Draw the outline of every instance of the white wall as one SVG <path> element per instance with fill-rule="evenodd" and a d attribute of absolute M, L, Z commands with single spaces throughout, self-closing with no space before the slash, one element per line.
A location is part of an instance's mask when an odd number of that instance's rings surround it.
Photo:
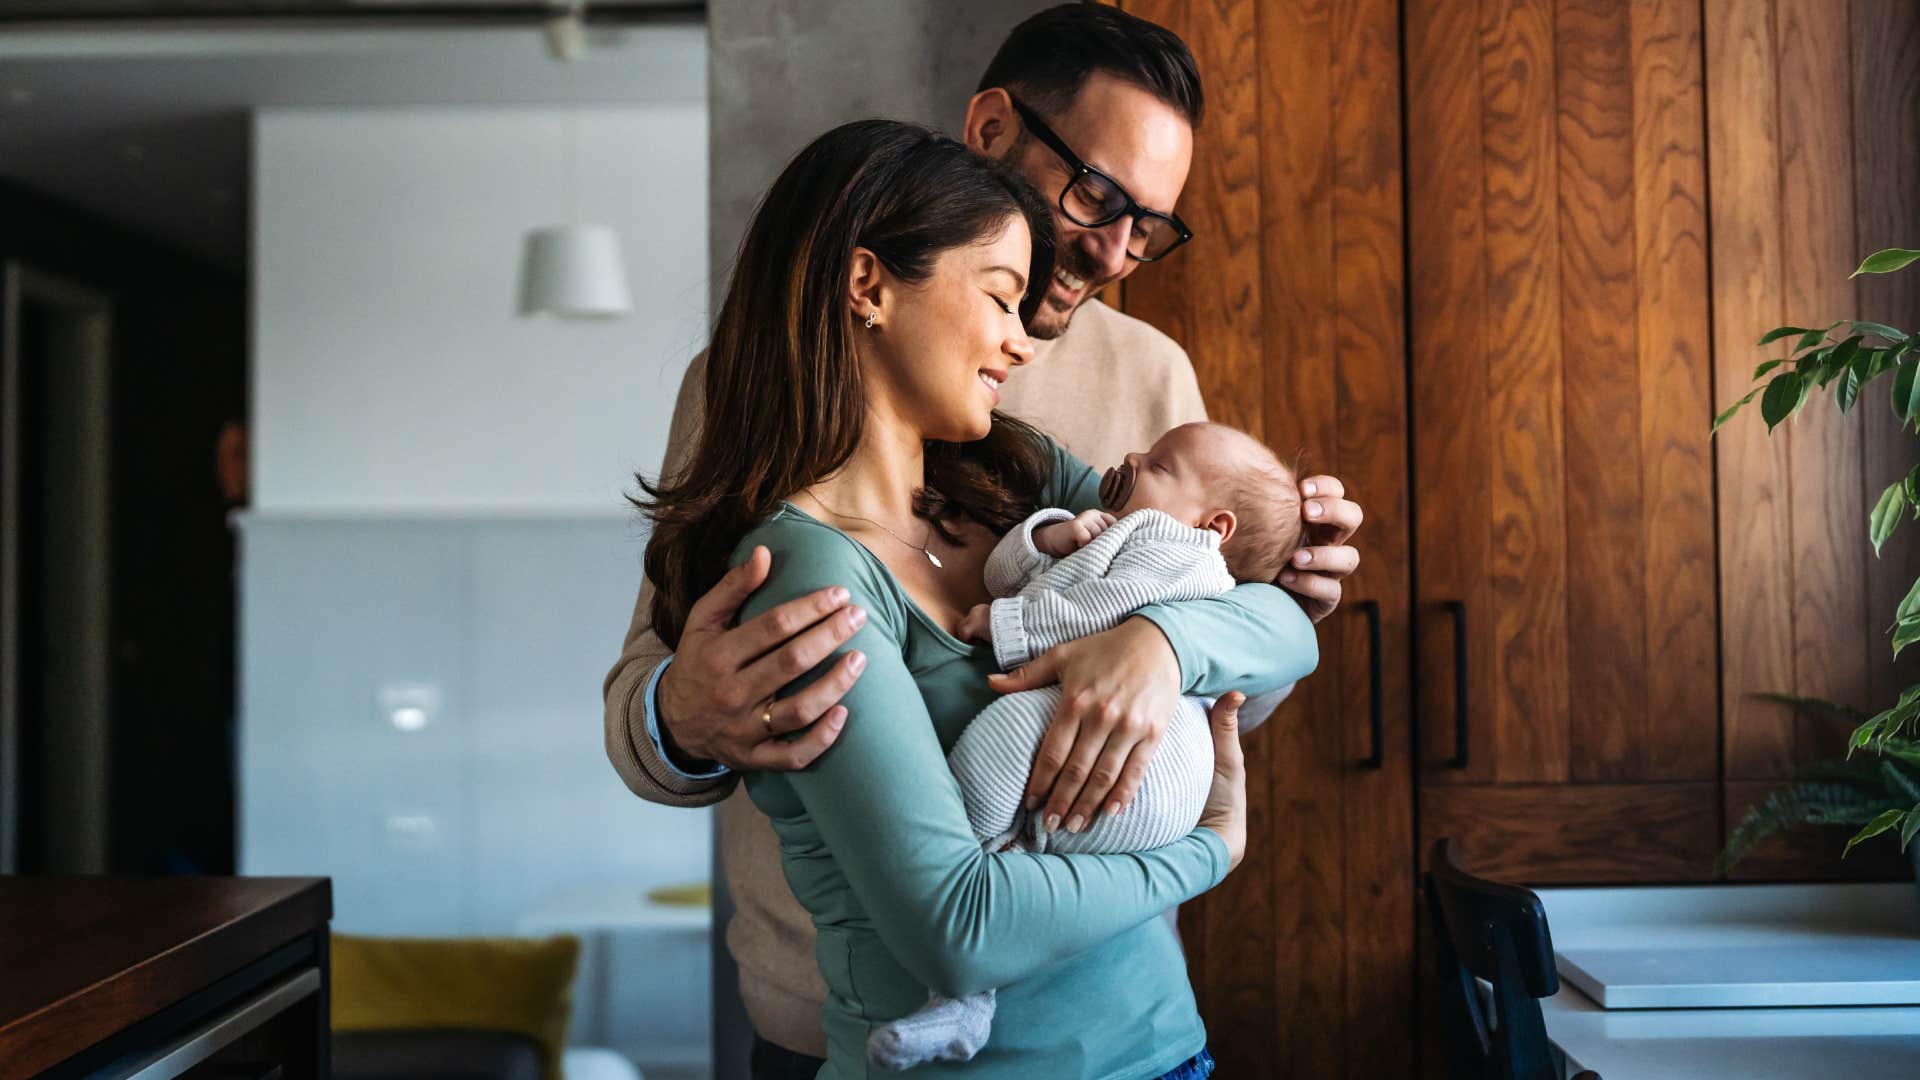
<path fill-rule="evenodd" d="M 705 102 L 696 100 L 565 111 L 548 108 L 268 109 L 255 114 L 254 141 L 253 507 L 256 511 L 618 511 L 635 469 L 657 470 L 680 374 L 705 337 L 707 285 L 707 154 Z M 634 313 L 604 323 L 529 319 L 516 314 L 521 237 L 527 229 L 574 215 L 616 228 L 624 244 Z M 568 184 L 565 150 L 568 124 L 577 124 L 577 192 Z"/>

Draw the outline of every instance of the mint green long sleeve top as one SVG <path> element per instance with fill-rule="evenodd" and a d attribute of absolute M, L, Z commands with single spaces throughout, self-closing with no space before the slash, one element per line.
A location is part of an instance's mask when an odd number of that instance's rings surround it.
<path fill-rule="evenodd" d="M 770 576 L 741 612 L 742 621 L 782 602 L 837 583 L 869 614 L 865 627 L 841 649 L 864 651 L 869 664 L 845 699 L 850 718 L 835 745 L 803 772 L 747 774 L 749 796 L 769 815 L 781 843 L 784 874 L 817 927 L 816 958 L 829 990 L 822 1017 L 830 1051 L 822 1078 L 898 1076 L 1154 1078 L 1198 1052 L 1206 1042 L 1178 941 L 1159 914 L 1219 883 L 1229 869 L 1229 855 L 1218 835 L 1204 828 L 1155 851 L 1106 856 L 984 852 L 973 836 L 946 754 L 968 722 L 995 696 L 985 677 L 996 669 L 991 647 L 962 644 L 917 607 L 882 563 L 855 540 L 787 504 L 748 534 L 735 552 L 736 563 L 764 544 L 773 556 Z M 1294 599 L 1270 585 L 1243 585 L 1221 597 L 1141 609 L 1173 643 L 1187 694 L 1263 693 L 1308 675 L 1318 661 L 1313 627 Z M 871 1027 L 919 1009 L 930 990 L 957 997 L 989 988 L 1000 991 L 991 1038 L 971 1063 L 928 1064 L 899 1075 L 868 1064 L 864 1047 Z M 1078 511 L 1097 505 L 1097 475 L 1056 446 L 1046 502 Z"/>

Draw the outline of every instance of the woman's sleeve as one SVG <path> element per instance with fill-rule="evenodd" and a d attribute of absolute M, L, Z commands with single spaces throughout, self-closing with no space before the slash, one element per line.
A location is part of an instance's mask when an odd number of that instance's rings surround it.
<path fill-rule="evenodd" d="M 1200 828 L 1170 846 L 1135 854 L 1065 856 L 983 852 L 969 825 L 959 789 L 947 765 L 923 699 L 902 658 L 908 613 L 864 561 L 833 550 L 852 542 L 821 530 L 821 536 L 789 544 L 763 539 L 773 551 L 772 574 L 741 613 L 742 619 L 828 584 L 844 584 L 868 614 L 867 624 L 839 652 L 858 649 L 868 657 L 867 667 L 842 702 L 850 713 L 839 739 L 809 769 L 785 775 L 886 947 L 915 979 L 942 995 L 958 997 L 1018 980 L 1133 927 L 1206 890 L 1223 878 L 1231 863 L 1225 845 L 1215 833 Z"/>
<path fill-rule="evenodd" d="M 1184 694 L 1214 697 L 1236 690 L 1251 696 L 1281 689 L 1314 672 L 1318 661 L 1318 643 L 1312 622 L 1297 602 L 1282 589 L 1268 584 L 1242 584 L 1215 598 L 1147 605 L 1134 613 L 1155 623 L 1172 645 L 1179 663 Z M 1055 468 L 1045 491 L 1048 504 L 1078 511 L 1098 507 L 1099 475 L 1051 440 Z"/>

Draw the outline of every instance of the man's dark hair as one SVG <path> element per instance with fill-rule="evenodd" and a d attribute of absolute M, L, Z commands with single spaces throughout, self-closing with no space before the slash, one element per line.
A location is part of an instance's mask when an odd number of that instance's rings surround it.
<path fill-rule="evenodd" d="M 1108 6 L 1084 2 L 1063 3 L 1032 16 L 1015 27 L 987 67 L 977 89 L 1005 88 L 1023 99 L 1024 103 L 1046 115 L 1056 116 L 1070 108 L 1088 77 L 1098 70 L 1138 86 L 1181 113 L 1193 127 L 1199 126 L 1204 106 L 1201 83 L 1193 55 L 1178 35 L 1156 24 Z"/>

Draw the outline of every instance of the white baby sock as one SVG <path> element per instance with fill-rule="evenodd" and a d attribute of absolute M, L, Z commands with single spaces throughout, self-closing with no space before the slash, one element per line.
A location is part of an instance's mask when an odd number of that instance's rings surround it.
<path fill-rule="evenodd" d="M 868 1039 L 868 1054 L 872 1063 L 891 1070 L 904 1070 L 931 1061 L 966 1061 L 971 1059 L 987 1041 L 995 1008 L 995 991 L 990 989 L 964 998 L 952 999 L 933 994 L 920 1010 L 875 1029 Z"/>

